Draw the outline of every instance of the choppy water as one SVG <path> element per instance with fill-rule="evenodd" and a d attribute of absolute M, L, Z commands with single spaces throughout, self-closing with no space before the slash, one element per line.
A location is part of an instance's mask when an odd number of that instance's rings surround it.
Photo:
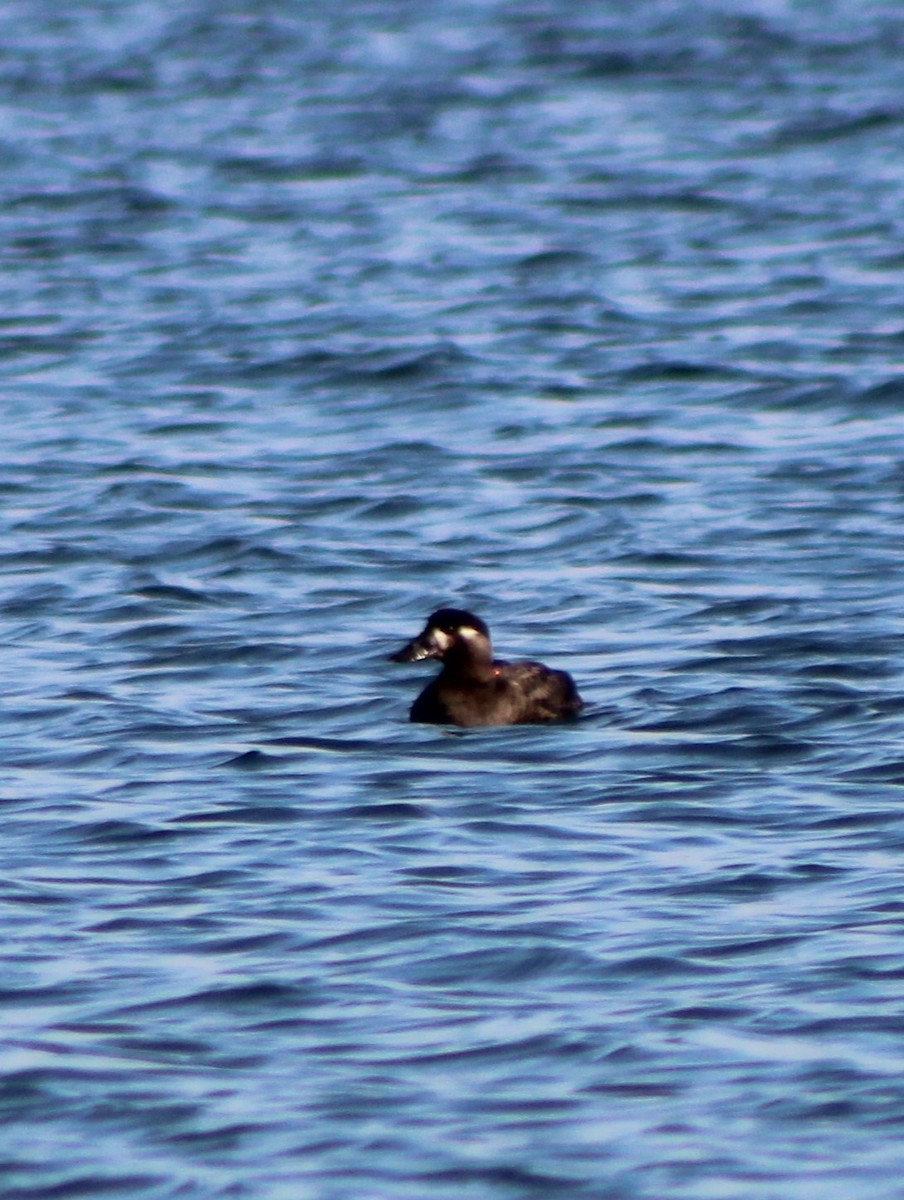
<path fill-rule="evenodd" d="M 268 1200 L 885 1199 L 904 1195 L 904 895 L 904 657 L 901 646 L 904 581 L 904 13 L 896 3 L 481 3 L 88 2 L 69 7 L 21 0 L 0 11 L 0 369 L 2 373 L 2 848 L 0 852 L 0 1180 L 5 1197 L 253 1197 Z M 576 727 L 450 732 L 405 721 L 426 672 L 384 660 L 442 602 L 471 606 L 491 623 L 500 654 L 540 657 L 572 671 L 592 707 Z"/>

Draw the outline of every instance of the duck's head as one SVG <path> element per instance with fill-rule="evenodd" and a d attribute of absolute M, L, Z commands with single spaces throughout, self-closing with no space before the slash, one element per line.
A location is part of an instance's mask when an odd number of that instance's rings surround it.
<path fill-rule="evenodd" d="M 391 661 L 410 662 L 431 658 L 445 660 L 450 657 L 461 657 L 479 660 L 491 658 L 490 634 L 487 625 L 478 617 L 467 611 L 453 608 L 443 608 L 433 613 L 429 618 L 422 632 L 400 650 L 389 656 Z"/>

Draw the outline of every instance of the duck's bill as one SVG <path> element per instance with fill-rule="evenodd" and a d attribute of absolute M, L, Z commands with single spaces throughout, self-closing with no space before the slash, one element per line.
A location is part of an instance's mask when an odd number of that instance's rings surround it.
<path fill-rule="evenodd" d="M 440 628 L 428 625 L 419 636 L 411 641 L 399 651 L 389 657 L 391 661 L 412 662 L 430 658 L 437 658 L 442 659 L 446 653 L 454 645 L 454 640 L 451 634 Z"/>
<path fill-rule="evenodd" d="M 421 636 L 411 641 L 396 652 L 388 656 L 389 661 L 402 662 L 414 662 L 435 656 L 439 653 L 439 649 Z"/>

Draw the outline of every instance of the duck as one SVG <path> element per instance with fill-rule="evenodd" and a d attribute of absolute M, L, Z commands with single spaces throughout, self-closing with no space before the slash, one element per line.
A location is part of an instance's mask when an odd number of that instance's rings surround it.
<path fill-rule="evenodd" d="M 442 663 L 442 670 L 424 689 L 410 707 L 411 722 L 475 727 L 563 721 L 577 716 L 584 705 L 570 674 L 531 660 L 510 662 L 494 659 L 489 629 L 482 619 L 463 609 L 441 608 L 430 615 L 421 633 L 388 658 L 392 662 L 409 662 L 435 658 Z"/>

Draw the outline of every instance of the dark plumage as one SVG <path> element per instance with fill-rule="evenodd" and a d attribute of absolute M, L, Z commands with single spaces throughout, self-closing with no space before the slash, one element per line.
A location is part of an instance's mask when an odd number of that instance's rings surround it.
<path fill-rule="evenodd" d="M 418 696 L 409 712 L 412 722 L 481 726 L 550 722 L 576 716 L 583 704 L 570 674 L 534 661 L 507 662 L 494 660 L 488 627 L 481 619 L 464 610 L 447 608 L 433 613 L 419 636 L 390 657 L 391 661 L 410 662 L 434 657 L 442 662 L 442 670 Z"/>

